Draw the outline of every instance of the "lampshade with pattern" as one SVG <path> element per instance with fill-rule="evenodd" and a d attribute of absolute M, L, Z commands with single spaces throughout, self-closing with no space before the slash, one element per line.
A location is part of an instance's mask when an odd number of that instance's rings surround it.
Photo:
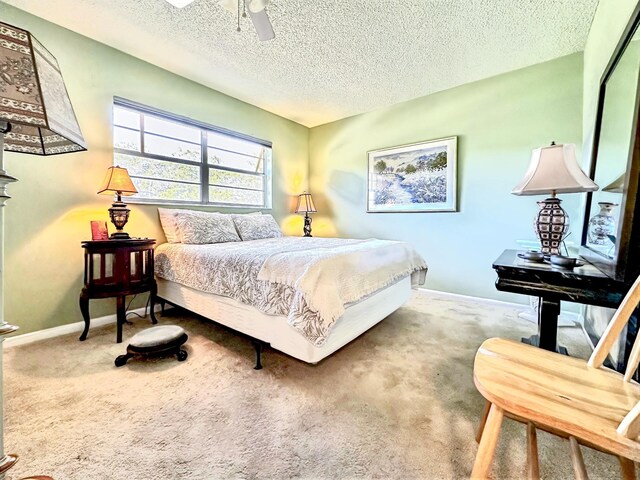
<path fill-rule="evenodd" d="M 29 154 L 48 155 L 67 153 L 86 150 L 86 145 L 69 98 L 58 63 L 51 53 L 35 38 L 28 31 L 0 22 L 0 122 L 5 121 L 11 125 L 11 129 L 4 137 L 4 150 Z"/>

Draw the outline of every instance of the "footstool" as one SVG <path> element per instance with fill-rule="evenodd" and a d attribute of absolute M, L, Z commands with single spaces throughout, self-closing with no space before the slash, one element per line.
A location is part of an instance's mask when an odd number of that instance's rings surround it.
<path fill-rule="evenodd" d="M 165 325 L 148 328 L 142 331 L 133 336 L 127 348 L 127 354 L 118 356 L 115 360 L 116 367 L 120 367 L 125 365 L 129 359 L 137 355 L 144 356 L 149 356 L 167 354 L 171 353 L 176 355 L 178 361 L 185 361 L 188 355 L 186 351 L 180 348 L 187 341 L 188 337 L 183 328 L 175 325 Z"/>

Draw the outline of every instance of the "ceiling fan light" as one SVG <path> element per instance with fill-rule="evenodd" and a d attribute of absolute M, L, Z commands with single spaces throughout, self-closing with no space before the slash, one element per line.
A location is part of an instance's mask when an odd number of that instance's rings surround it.
<path fill-rule="evenodd" d="M 167 0 L 167 2 L 171 4 L 175 7 L 178 8 L 182 8 L 188 5 L 194 1 L 195 0 Z"/>
<path fill-rule="evenodd" d="M 227 10 L 232 13 L 237 13 L 238 7 L 238 0 L 218 0 L 218 4 L 220 5 Z"/>
<path fill-rule="evenodd" d="M 262 11 L 266 8 L 269 3 L 269 0 L 250 0 L 247 2 L 247 6 L 250 12 L 254 13 L 258 13 Z"/>

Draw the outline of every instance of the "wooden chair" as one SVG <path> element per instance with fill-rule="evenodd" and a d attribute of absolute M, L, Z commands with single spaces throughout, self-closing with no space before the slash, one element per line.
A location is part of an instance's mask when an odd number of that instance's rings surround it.
<path fill-rule="evenodd" d="M 640 432 L 640 385 L 631 379 L 640 361 L 640 335 L 634 344 L 624 376 L 603 366 L 604 361 L 640 301 L 640 278 L 638 278 L 622 302 L 588 361 L 569 357 L 511 340 L 493 338 L 484 342 L 477 352 L 474 367 L 474 383 L 487 402 L 477 437 L 479 447 L 471 477 L 486 479 L 490 472 L 503 418 L 507 416 L 527 425 L 527 464 L 528 478 L 535 479 L 539 477 L 536 436 L 536 428 L 568 439 L 576 478 L 588 479 L 580 449 L 581 444 L 618 457 L 624 479 L 635 479 L 635 462 L 640 462 L 640 444 L 637 437 Z"/>

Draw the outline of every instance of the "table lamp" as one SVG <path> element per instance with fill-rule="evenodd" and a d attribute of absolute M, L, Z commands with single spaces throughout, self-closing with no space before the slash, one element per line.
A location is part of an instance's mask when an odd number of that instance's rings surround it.
<path fill-rule="evenodd" d="M 538 203 L 540 207 L 535 220 L 535 232 L 540 241 L 542 253 L 560 255 L 560 247 L 567 234 L 570 222 L 567 213 L 561 206 L 561 200 L 555 196 L 560 193 L 574 193 L 594 191 L 598 190 L 598 186 L 584 173 L 577 162 L 574 144 L 557 145 L 553 141 L 550 146 L 538 148 L 533 150 L 529 167 L 524 177 L 511 193 L 515 195 L 536 195 L 551 194 L 551 196 Z"/>
<path fill-rule="evenodd" d="M 4 321 L 4 286 L 3 282 L 4 264 L 4 207 L 8 199 L 7 184 L 17 181 L 4 170 L 3 151 L 41 155 L 53 155 L 86 150 L 86 145 L 76 118 L 56 59 L 28 31 L 0 22 L 0 64 L 4 67 L 0 72 L 0 356 L 4 336 L 19 328 Z M 3 442 L 2 401 L 2 372 L 0 366 L 0 479 L 17 461 L 17 455 L 5 455 Z"/>
<path fill-rule="evenodd" d="M 108 209 L 111 221 L 116 227 L 116 232 L 111 234 L 110 239 L 129 239 L 131 236 L 122 230 L 128 221 L 130 211 L 125 203 L 122 202 L 122 196 L 131 196 L 138 192 L 133 184 L 126 168 L 115 166 L 111 166 L 108 170 L 102 185 L 97 193 L 115 194 L 115 200 L 111 208 Z"/>
<path fill-rule="evenodd" d="M 303 232 L 304 230 L 304 237 L 312 237 L 311 232 L 311 218 L 308 213 L 317 213 L 311 194 L 305 192 L 298 196 L 298 204 L 295 213 L 305 213 Z"/>

